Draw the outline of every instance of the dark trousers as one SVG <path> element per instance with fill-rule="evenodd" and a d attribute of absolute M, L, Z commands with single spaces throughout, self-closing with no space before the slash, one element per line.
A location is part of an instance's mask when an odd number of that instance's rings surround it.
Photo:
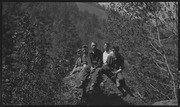
<path fill-rule="evenodd" d="M 82 83 L 83 85 L 85 81 L 86 82 L 90 74 L 90 68 L 91 67 L 87 66 L 83 68 L 82 67 L 81 76 L 80 78 Z"/>
<path fill-rule="evenodd" d="M 87 77 L 89 77 L 91 73 L 90 68 L 91 67 L 87 66 L 83 68 L 81 72 L 81 78 L 80 76 L 81 80 L 81 85 L 83 85 L 83 96 L 86 96 L 86 87 L 87 87 L 89 82 L 89 78 Z M 94 73 L 99 72 L 99 70 L 102 68 L 96 68 L 94 72 Z M 102 80 L 100 76 L 98 79 L 101 80 Z M 92 76 L 91 80 L 93 78 Z"/>
<path fill-rule="evenodd" d="M 116 83 L 116 79 L 115 76 L 112 71 L 112 68 L 111 68 L 107 66 L 102 66 L 102 67 L 96 70 L 92 75 L 92 88 L 96 90 L 96 89 L 100 87 L 100 83 L 101 83 L 103 79 L 102 78 L 103 73 L 104 74 L 110 78 L 114 83 Z"/>
<path fill-rule="evenodd" d="M 83 87 L 82 90 L 83 88 L 82 98 L 84 99 L 86 96 L 86 88 L 88 85 L 88 81 L 89 83 L 88 78 L 90 74 L 90 67 L 88 66 L 85 67 L 84 66 L 80 72 L 80 76 L 79 76 L 81 83 L 82 84 L 78 85 Z"/>
<path fill-rule="evenodd" d="M 88 66 L 84 68 L 83 68 L 81 72 L 82 73 L 81 76 L 81 81 L 86 81 L 90 75 L 91 74 L 90 67 Z M 93 76 L 100 75 L 95 73 L 100 73 L 98 72 L 102 69 L 100 68 L 96 68 L 93 74 L 94 74 L 96 75 L 92 75 L 92 79 L 95 78 Z M 98 80 L 102 80 L 102 79 L 101 75 L 99 78 L 98 76 Z"/>
<path fill-rule="evenodd" d="M 95 89 L 93 90 L 98 90 L 100 88 L 100 84 L 102 81 L 102 75 L 104 74 L 109 78 L 116 84 L 117 80 L 118 80 L 118 81 L 120 85 L 121 86 L 117 86 L 117 87 L 124 95 L 125 91 L 123 90 L 125 90 L 130 94 L 131 94 L 130 89 L 127 85 L 126 86 L 125 80 L 124 78 L 118 79 L 114 73 L 113 74 L 113 69 L 105 65 L 106 66 L 104 66 L 100 69 L 96 70 L 92 75 L 92 83 L 91 88 Z"/>
<path fill-rule="evenodd" d="M 117 88 L 124 94 L 126 90 L 127 94 L 128 93 L 132 96 L 133 96 L 129 87 L 126 85 L 124 77 L 122 80 L 119 80 L 120 86 Z M 124 91 L 124 90 L 125 90 L 125 91 Z"/>

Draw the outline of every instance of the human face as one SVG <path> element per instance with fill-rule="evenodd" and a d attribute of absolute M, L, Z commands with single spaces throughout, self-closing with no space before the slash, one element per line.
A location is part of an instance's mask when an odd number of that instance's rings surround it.
<path fill-rule="evenodd" d="M 95 50 L 97 47 L 95 43 L 93 42 L 92 41 L 91 46 L 92 50 Z"/>
<path fill-rule="evenodd" d="M 81 52 L 77 52 L 77 55 L 78 57 L 81 56 Z"/>
<path fill-rule="evenodd" d="M 88 49 L 86 48 L 84 48 L 82 49 L 83 53 L 87 53 L 88 51 Z"/>
<path fill-rule="evenodd" d="M 111 50 L 113 55 L 116 55 L 117 51 L 118 50 L 113 49 Z"/>
<path fill-rule="evenodd" d="M 109 45 L 105 44 L 104 43 L 104 48 L 107 52 L 109 49 Z"/>

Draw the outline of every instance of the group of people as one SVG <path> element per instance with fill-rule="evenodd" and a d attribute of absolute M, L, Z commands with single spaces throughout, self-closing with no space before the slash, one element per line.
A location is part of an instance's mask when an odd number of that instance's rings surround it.
<path fill-rule="evenodd" d="M 81 78 L 80 76 L 81 82 L 81 84 L 75 88 L 81 88 L 83 89 L 83 93 L 86 93 L 86 86 L 87 88 L 89 81 L 87 80 L 91 79 L 90 91 L 97 92 L 100 90 L 100 85 L 102 81 L 103 83 L 103 74 L 105 75 L 113 81 L 116 85 L 118 89 L 122 92 L 122 96 L 124 97 L 128 94 L 132 96 L 134 96 L 133 95 L 130 90 L 130 88 L 126 85 L 125 80 L 125 79 L 122 74 L 122 72 L 124 68 L 124 60 L 123 56 L 119 53 L 119 47 L 117 46 L 112 46 L 111 51 L 110 48 L 110 44 L 106 42 L 104 44 L 104 53 L 98 49 L 97 48 L 97 42 L 93 41 L 91 43 L 91 48 L 90 52 L 87 45 L 83 45 L 82 48 L 83 49 L 78 49 L 77 52 L 78 59 L 77 59 L 74 67 L 70 75 L 77 73 L 75 72 L 80 72 L 81 74 Z"/>

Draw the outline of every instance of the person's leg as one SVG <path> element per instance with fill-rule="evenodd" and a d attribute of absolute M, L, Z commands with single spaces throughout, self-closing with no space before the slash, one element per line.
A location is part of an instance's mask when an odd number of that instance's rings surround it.
<path fill-rule="evenodd" d="M 84 68 L 81 66 L 80 66 L 76 68 L 76 71 L 79 72 Z"/>
<path fill-rule="evenodd" d="M 81 72 L 82 73 L 81 76 L 81 84 L 75 88 L 81 88 L 85 87 L 88 81 L 88 79 L 87 79 L 90 74 L 90 67 L 88 66 L 86 67 L 84 67 Z"/>
<path fill-rule="evenodd" d="M 84 68 L 81 66 L 77 66 L 79 67 L 74 68 L 73 73 L 70 74 L 76 74 L 74 73 L 79 72 Z"/>
<path fill-rule="evenodd" d="M 100 83 L 101 83 L 103 79 L 102 75 L 104 75 L 102 73 L 103 69 L 104 68 L 100 67 L 95 70 L 95 71 L 92 75 L 91 81 L 92 80 L 90 88 L 91 91 L 100 91 Z"/>
<path fill-rule="evenodd" d="M 101 71 L 102 73 L 102 68 L 97 68 L 96 70 L 95 68 L 95 72 L 92 74 L 92 78 L 90 79 L 92 79 L 92 83 L 90 87 L 90 90 L 95 90 L 93 91 L 97 90 L 96 91 L 100 90 L 100 84 L 102 81 L 102 75 Z"/>
<path fill-rule="evenodd" d="M 123 89 L 125 89 L 128 94 L 134 97 L 134 96 L 131 91 L 131 90 L 127 85 L 125 82 L 125 79 L 121 79 L 123 80 L 120 80 L 120 84 Z"/>
<path fill-rule="evenodd" d="M 102 80 L 101 85 L 103 85 L 104 87 L 104 85 L 107 81 L 107 77 L 104 75 L 102 75 Z"/>
<path fill-rule="evenodd" d="M 112 69 L 111 68 L 107 66 L 103 66 L 102 68 L 98 69 L 93 73 L 92 80 L 91 90 L 96 90 L 100 89 L 100 83 L 101 83 L 103 79 L 102 75 L 104 74 L 108 77 L 115 83 L 116 83 L 116 81 L 112 72 L 111 71 Z"/>
<path fill-rule="evenodd" d="M 120 80 L 124 79 L 123 78 L 123 77 L 122 73 L 118 73 L 114 75 L 116 75 L 116 86 L 119 87 L 120 85 Z"/>
<path fill-rule="evenodd" d="M 121 91 L 123 97 L 124 97 L 128 94 L 123 90 L 124 82 L 124 78 L 123 80 L 119 80 L 117 77 L 117 82 L 119 82 L 119 85 L 116 87 L 120 90 L 118 91 Z"/>
<path fill-rule="evenodd" d="M 104 66 L 103 69 L 104 69 L 102 73 L 104 74 L 109 78 L 116 84 L 116 78 L 114 73 L 113 73 L 111 68 L 107 66 Z"/>
<path fill-rule="evenodd" d="M 104 74 L 108 76 L 116 85 L 119 90 L 123 95 L 124 96 L 125 96 L 128 94 L 123 90 L 124 82 L 120 80 L 123 80 L 122 74 L 121 76 L 120 73 L 118 75 L 114 74 L 112 70 L 111 71 L 111 68 L 109 72 L 104 72 Z M 106 69 L 110 69 L 108 68 L 106 67 Z"/>
<path fill-rule="evenodd" d="M 102 75 L 104 74 L 109 78 L 115 83 L 116 83 L 116 79 L 115 75 L 111 72 L 113 70 L 111 68 L 107 66 L 103 66 L 102 68 L 96 69 L 97 70 L 93 73 L 92 78 L 92 84 L 96 85 L 100 86 L 99 85 L 102 81 L 103 80 Z"/>
<path fill-rule="evenodd" d="M 119 87 L 120 85 L 118 77 L 116 80 L 116 86 Z"/>

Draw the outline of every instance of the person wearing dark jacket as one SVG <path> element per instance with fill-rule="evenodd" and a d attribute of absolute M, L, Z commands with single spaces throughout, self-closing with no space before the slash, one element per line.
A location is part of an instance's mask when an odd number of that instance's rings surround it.
<path fill-rule="evenodd" d="M 90 52 L 91 68 L 91 72 L 93 73 L 96 69 L 101 67 L 103 64 L 103 53 L 98 49 L 97 48 L 97 44 L 94 40 L 91 44 L 91 48 L 92 50 Z"/>
<path fill-rule="evenodd" d="M 93 41 L 91 44 L 91 49 L 92 49 L 89 53 L 89 55 L 86 51 L 86 55 L 85 53 L 82 58 L 83 62 L 83 65 L 84 67 L 82 71 L 82 74 L 81 79 L 82 77 L 81 85 L 76 87 L 77 88 L 82 88 L 84 93 L 83 95 L 87 94 L 85 92 L 85 90 L 87 86 L 89 81 L 88 82 L 89 78 L 87 77 L 90 77 L 92 79 L 91 73 L 92 74 L 95 72 L 99 72 L 99 69 L 100 71 L 103 64 L 103 61 L 102 56 L 103 56 L 102 52 L 98 49 L 97 48 L 97 43 Z M 103 80 L 101 79 L 103 78 L 99 77 L 100 80 Z M 87 49 L 86 47 L 85 49 Z"/>
<path fill-rule="evenodd" d="M 102 58 L 103 54 L 102 53 L 98 48 L 97 50 L 97 44 L 94 40 L 91 44 L 91 49 L 92 49 L 88 54 L 88 47 L 85 45 L 83 48 L 84 51 L 82 52 L 84 53 L 82 57 L 82 62 L 84 69 L 83 67 L 82 76 L 81 85 L 80 85 L 75 88 L 83 88 L 87 86 L 88 78 L 90 75 L 91 74 L 96 71 L 98 72 L 99 69 L 100 71 L 100 66 L 101 68 L 103 63 Z"/>
<path fill-rule="evenodd" d="M 91 68 L 91 72 L 92 76 L 91 74 L 91 80 L 95 80 L 93 78 L 95 77 L 92 75 L 96 75 L 97 74 L 93 74 L 99 72 L 100 71 L 103 64 L 103 53 L 98 49 L 97 48 L 97 44 L 94 40 L 92 43 L 91 41 L 91 49 L 92 49 L 89 54 L 90 54 Z M 99 77 L 98 80 L 101 81 L 104 79 L 101 77 Z M 101 88 L 97 87 L 97 91 L 100 91 L 100 89 Z"/>

